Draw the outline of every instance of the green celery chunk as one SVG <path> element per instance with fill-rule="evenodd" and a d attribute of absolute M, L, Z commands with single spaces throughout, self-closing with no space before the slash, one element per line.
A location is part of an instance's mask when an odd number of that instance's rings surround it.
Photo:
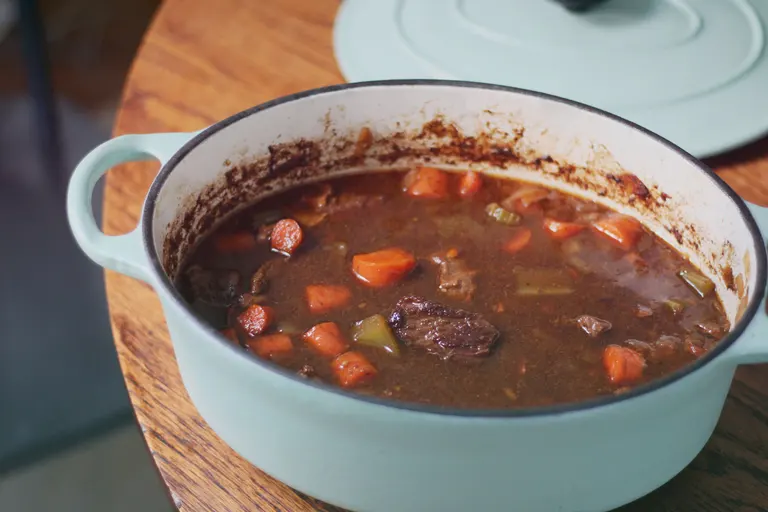
<path fill-rule="evenodd" d="M 676 299 L 668 299 L 663 302 L 665 307 L 666 307 L 676 316 L 680 315 L 685 309 L 687 306 L 686 302 Z"/>
<path fill-rule="evenodd" d="M 385 318 L 382 315 L 378 314 L 366 318 L 354 324 L 352 328 L 352 337 L 355 342 L 365 345 L 382 349 L 395 356 L 399 356 L 400 352 L 398 343 Z"/>
<path fill-rule="evenodd" d="M 487 214 L 501 224 L 510 225 L 517 225 L 520 223 L 521 219 L 520 215 L 505 209 L 497 203 L 494 202 L 487 205 L 485 210 Z"/>
<path fill-rule="evenodd" d="M 678 276 L 695 292 L 702 298 L 706 297 L 715 290 L 715 285 L 709 278 L 698 272 L 691 270 L 682 270 L 678 272 Z"/>

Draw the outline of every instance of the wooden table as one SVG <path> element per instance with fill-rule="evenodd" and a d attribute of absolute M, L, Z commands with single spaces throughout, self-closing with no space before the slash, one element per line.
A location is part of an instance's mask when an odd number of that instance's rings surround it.
<path fill-rule="evenodd" d="M 339 0 L 165 0 L 149 30 L 128 79 L 114 134 L 196 130 L 257 103 L 301 90 L 343 82 L 332 53 L 331 30 Z M 159 302 L 148 285 L 108 271 L 106 283 L 116 347 L 132 403 L 153 458 L 177 507 L 185 511 L 284 510 L 338 510 L 299 493 L 267 476 L 236 455 L 205 424 L 189 400 L 180 379 Z M 714 437 L 689 468 L 664 487 L 622 511 L 768 511 L 768 371 L 763 366 L 741 367 Z M 132 164 L 113 170 L 107 180 L 104 220 L 105 232 L 112 234 L 128 232 L 137 224 L 143 199 L 158 165 Z M 744 198 L 768 205 L 768 138 L 712 162 L 722 175 Z"/>

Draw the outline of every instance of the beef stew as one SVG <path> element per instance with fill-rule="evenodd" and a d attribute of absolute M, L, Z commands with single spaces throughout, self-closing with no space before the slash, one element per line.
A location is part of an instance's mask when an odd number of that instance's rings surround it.
<path fill-rule="evenodd" d="M 264 200 L 227 220 L 200 244 L 183 267 L 177 285 L 194 310 L 235 345 L 309 379 L 316 379 L 359 392 L 398 400 L 464 408 L 511 408 L 571 402 L 623 391 L 676 370 L 706 353 L 730 328 L 711 280 L 633 218 L 614 213 L 596 204 L 546 188 L 472 172 L 452 172 L 424 167 L 404 172 L 391 171 L 338 178 L 293 189 Z"/>

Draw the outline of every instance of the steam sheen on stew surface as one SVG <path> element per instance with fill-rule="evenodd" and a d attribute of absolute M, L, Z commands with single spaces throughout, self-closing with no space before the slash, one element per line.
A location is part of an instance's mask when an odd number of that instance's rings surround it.
<path fill-rule="evenodd" d="M 268 199 L 234 216 L 203 241 L 181 271 L 178 286 L 195 311 L 237 346 L 309 379 L 316 379 L 358 392 L 405 401 L 466 408 L 509 408 L 570 402 L 616 393 L 671 372 L 706 353 L 730 328 L 711 281 L 635 220 L 580 199 L 538 186 L 466 172 L 456 173 L 423 167 L 405 172 L 384 172 L 340 178 L 295 189 Z"/>

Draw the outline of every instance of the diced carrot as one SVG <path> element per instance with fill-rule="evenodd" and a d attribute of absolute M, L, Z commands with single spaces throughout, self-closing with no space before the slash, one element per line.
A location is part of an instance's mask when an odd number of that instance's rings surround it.
<path fill-rule="evenodd" d="M 341 332 L 337 324 L 333 322 L 325 322 L 316 325 L 304 333 L 304 340 L 314 348 L 318 353 L 331 357 L 335 357 L 347 350 L 348 344 Z"/>
<path fill-rule="evenodd" d="M 354 351 L 350 351 L 337 356 L 331 363 L 331 367 L 335 375 L 341 386 L 346 388 L 353 387 L 367 383 L 376 376 L 378 372 L 374 365 L 361 353 Z"/>
<path fill-rule="evenodd" d="M 271 234 L 271 246 L 273 250 L 288 256 L 292 255 L 301 243 L 303 239 L 303 232 L 298 222 L 292 219 L 282 219 L 275 224 Z"/>
<path fill-rule="evenodd" d="M 473 171 L 466 171 L 461 177 L 459 183 L 459 195 L 465 198 L 470 197 L 478 193 L 482 187 L 482 177 L 480 173 Z"/>
<path fill-rule="evenodd" d="M 220 331 L 221 334 L 230 341 L 236 345 L 240 345 L 238 337 L 235 330 L 232 328 L 227 328 L 225 329 Z"/>
<path fill-rule="evenodd" d="M 332 310 L 346 306 L 349 302 L 351 298 L 351 292 L 346 286 L 338 285 L 308 285 L 305 289 L 305 293 L 308 306 L 311 313 L 316 314 L 322 314 Z"/>
<path fill-rule="evenodd" d="M 281 333 L 262 336 L 247 342 L 247 344 L 250 350 L 257 354 L 260 357 L 267 359 L 288 355 L 293 351 L 293 345 L 290 336 Z"/>
<path fill-rule="evenodd" d="M 253 304 L 244 311 L 238 315 L 237 320 L 239 324 L 248 336 L 254 337 L 264 332 L 272 323 L 274 319 L 274 313 L 273 309 L 267 306 L 262 306 L 257 304 Z"/>
<path fill-rule="evenodd" d="M 569 238 L 581 232 L 586 226 L 578 223 L 559 221 L 549 218 L 545 218 L 543 221 L 543 226 L 550 236 L 556 239 L 561 240 Z"/>
<path fill-rule="evenodd" d="M 514 232 L 511 238 L 504 244 L 503 249 L 510 254 L 516 253 L 523 249 L 530 243 L 532 236 L 531 230 L 527 228 L 517 228 Z"/>
<path fill-rule="evenodd" d="M 417 265 L 414 255 L 400 248 L 388 248 L 370 253 L 354 255 L 352 261 L 352 271 L 359 280 L 372 287 L 383 287 L 394 283 L 406 276 Z"/>
<path fill-rule="evenodd" d="M 448 178 L 447 174 L 439 169 L 428 167 L 419 167 L 406 174 L 403 185 L 406 193 L 414 197 L 434 199 L 441 199 L 447 197 L 448 193 Z"/>
<path fill-rule="evenodd" d="M 458 257 L 459 255 L 459 250 L 456 248 L 450 248 L 446 253 L 445 257 L 448 259 L 454 259 Z"/>
<path fill-rule="evenodd" d="M 233 233 L 227 233 L 219 235 L 215 238 L 214 243 L 215 247 L 218 252 L 227 253 L 240 252 L 250 250 L 256 246 L 256 238 L 249 232 L 235 232 Z"/>
<path fill-rule="evenodd" d="M 609 345 L 604 349 L 603 358 L 603 362 L 610 381 L 615 384 L 626 384 L 637 380 L 642 377 L 645 365 L 645 360 L 641 354 L 629 348 L 617 345 Z"/>
<path fill-rule="evenodd" d="M 592 224 L 594 230 L 607 238 L 619 247 L 625 250 L 629 250 L 633 248 L 638 241 L 642 233 L 642 225 L 634 218 L 619 214 L 612 214 Z"/>

